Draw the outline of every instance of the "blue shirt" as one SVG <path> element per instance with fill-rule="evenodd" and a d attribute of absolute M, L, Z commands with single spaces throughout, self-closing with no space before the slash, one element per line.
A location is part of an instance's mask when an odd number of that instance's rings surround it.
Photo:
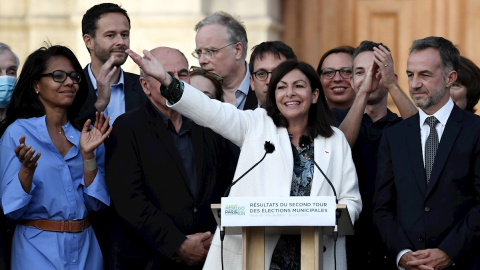
<path fill-rule="evenodd" d="M 106 185 L 104 167 L 104 148 L 102 143 L 94 152 L 97 162 L 98 172 L 94 180 L 87 189 L 83 176 L 83 163 L 79 144 L 80 132 L 69 123 L 62 127 L 66 137 L 73 145 L 64 158 L 58 151 L 49 137 L 44 116 L 39 118 L 19 119 L 10 125 L 0 139 L 0 166 L 1 202 L 4 212 L 8 217 L 18 221 L 34 219 L 67 220 L 82 219 L 86 217 L 89 211 L 102 209 L 111 202 Z M 103 265 L 102 255 L 93 230 L 91 226 L 79 233 L 60 233 L 40 230 L 35 228 L 18 224 L 15 230 L 12 248 L 12 269 L 102 269 Z M 14 151 L 22 134 L 26 137 L 25 143 L 41 153 L 33 178 L 31 191 L 27 194 L 22 188 L 18 175 L 21 165 Z"/>
<path fill-rule="evenodd" d="M 239 89 L 235 92 L 236 100 L 236 107 L 241 110 L 243 110 L 248 94 L 250 90 L 250 74 L 248 64 L 249 63 L 245 62 L 246 68 L 246 74 L 242 82 L 239 87 Z"/>
<path fill-rule="evenodd" d="M 124 80 L 124 74 L 122 69 L 120 75 L 119 81 L 115 84 L 111 85 L 111 94 L 110 101 L 104 111 L 104 117 L 110 116 L 109 125 L 112 126 L 116 118 L 121 115 L 125 113 L 125 103 Z M 92 84 L 95 89 L 95 92 L 98 96 L 97 87 L 97 83 L 96 79 L 91 70 L 91 66 L 89 63 L 88 68 L 89 76 L 91 79 Z"/>

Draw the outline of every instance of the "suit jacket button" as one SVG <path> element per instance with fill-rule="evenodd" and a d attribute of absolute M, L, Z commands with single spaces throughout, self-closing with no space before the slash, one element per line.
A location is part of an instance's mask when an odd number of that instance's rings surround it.
<path fill-rule="evenodd" d="M 424 238 L 423 237 L 419 237 L 418 241 L 420 242 L 424 242 Z"/>
<path fill-rule="evenodd" d="M 428 206 L 424 208 L 425 212 L 429 212 L 430 210 L 430 208 Z"/>
<path fill-rule="evenodd" d="M 198 209 L 197 211 L 197 208 L 194 208 L 193 212 L 196 213 L 197 213 Z"/>

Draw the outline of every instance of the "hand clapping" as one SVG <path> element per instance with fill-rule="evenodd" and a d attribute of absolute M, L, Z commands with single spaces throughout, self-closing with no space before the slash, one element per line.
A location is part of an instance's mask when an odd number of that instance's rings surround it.
<path fill-rule="evenodd" d="M 100 113 L 96 112 L 96 120 L 91 130 L 89 130 L 90 125 L 92 121 L 89 119 L 86 121 L 83 127 L 80 138 L 80 143 L 82 154 L 90 153 L 94 150 L 107 138 L 113 128 L 111 127 L 108 128 L 109 118 L 111 117 L 104 118 L 104 112 Z"/>

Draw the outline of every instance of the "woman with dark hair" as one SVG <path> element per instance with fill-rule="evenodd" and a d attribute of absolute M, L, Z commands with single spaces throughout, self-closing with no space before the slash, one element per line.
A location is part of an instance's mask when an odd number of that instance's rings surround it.
<path fill-rule="evenodd" d="M 353 71 L 353 54 L 355 49 L 350 46 L 339 46 L 328 51 L 323 54 L 320 60 L 316 71 L 320 78 L 322 86 L 323 87 L 327 102 L 330 108 L 347 109 L 351 107 L 356 95 L 351 83 Z"/>
<path fill-rule="evenodd" d="M 192 66 L 190 69 L 190 84 L 194 87 L 200 90 L 209 97 L 223 102 L 223 94 L 222 83 L 223 79 L 218 75 L 199 67 Z"/>
<path fill-rule="evenodd" d="M 462 109 L 470 112 L 475 113 L 475 107 L 478 102 L 480 98 L 480 68 L 476 64 L 466 57 L 460 56 L 459 67 L 457 72 L 458 76 L 456 82 L 451 86 L 450 90 L 450 94 L 452 99 L 455 103 L 458 106 Z"/>
<path fill-rule="evenodd" d="M 101 209 L 109 205 L 110 200 L 104 177 L 104 148 L 102 143 L 111 131 L 108 127 L 108 119 L 104 119 L 103 114 L 97 114 L 94 126 L 89 130 L 91 121 L 87 120 L 84 125 L 74 120 L 87 96 L 87 86 L 82 68 L 71 50 L 62 46 L 52 46 L 47 48 L 43 47 L 30 54 L 24 65 L 6 111 L 6 117 L 2 122 L 0 128 L 0 166 L 1 204 L 6 215 L 17 222 L 12 245 L 12 269 L 102 269 L 103 259 L 93 230 L 88 217 L 88 211 Z"/>
<path fill-rule="evenodd" d="M 318 169 L 314 165 L 312 157 L 334 185 L 337 194 L 338 202 L 347 205 L 352 221 L 357 219 L 361 209 L 361 200 L 358 188 L 357 177 L 351 155 L 350 148 L 342 132 L 330 125 L 332 116 L 327 104 L 317 75 L 312 67 L 305 63 L 289 60 L 282 63 L 273 71 L 268 90 L 266 108 L 242 111 L 229 104 L 210 99 L 189 85 L 179 81 L 166 73 L 159 61 L 145 50 L 145 59 L 130 50 L 126 50 L 131 58 L 148 74 L 162 83 L 161 91 L 172 108 L 201 125 L 208 127 L 241 147 L 241 151 L 234 180 L 249 169 L 255 161 L 260 160 L 265 153 L 264 148 L 265 141 L 270 141 L 277 149 L 267 157 L 230 190 L 230 196 L 266 197 L 273 196 L 313 196 L 334 195 L 332 189 Z M 268 235 L 265 240 L 265 254 L 268 270 L 274 262 L 282 269 L 296 269 L 299 265 L 293 266 L 287 262 L 271 260 L 274 254 L 290 254 L 297 259 L 301 256 L 296 246 L 284 245 L 276 247 L 281 235 Z M 242 241 L 241 236 L 226 235 L 224 241 L 224 257 L 225 269 L 242 269 Z M 207 257 L 204 269 L 221 269 L 220 250 L 220 238 L 217 230 Z M 334 269 L 334 242 L 332 237 L 326 236 L 323 241 L 326 248 L 324 255 L 324 269 Z M 346 269 L 345 238 L 340 236 L 337 242 L 337 269 Z M 309 137 L 310 143 L 300 144 L 299 139 L 304 136 Z"/>

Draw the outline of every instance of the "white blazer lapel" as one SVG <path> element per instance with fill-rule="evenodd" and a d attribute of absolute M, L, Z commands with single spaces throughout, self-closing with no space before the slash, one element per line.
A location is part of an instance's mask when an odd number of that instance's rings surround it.
<path fill-rule="evenodd" d="M 314 158 L 316 162 L 325 174 L 330 180 L 329 165 L 331 158 L 331 152 L 332 148 L 331 141 L 333 140 L 327 140 L 323 137 L 319 136 L 314 141 Z M 314 175 L 314 179 L 312 185 L 311 196 L 326 195 L 333 195 L 333 191 L 331 194 L 327 190 L 332 190 L 331 188 L 323 175 L 315 165 Z M 322 189 L 325 191 L 321 192 L 321 190 Z M 328 189 L 326 190 L 324 189 L 328 187 Z"/>

